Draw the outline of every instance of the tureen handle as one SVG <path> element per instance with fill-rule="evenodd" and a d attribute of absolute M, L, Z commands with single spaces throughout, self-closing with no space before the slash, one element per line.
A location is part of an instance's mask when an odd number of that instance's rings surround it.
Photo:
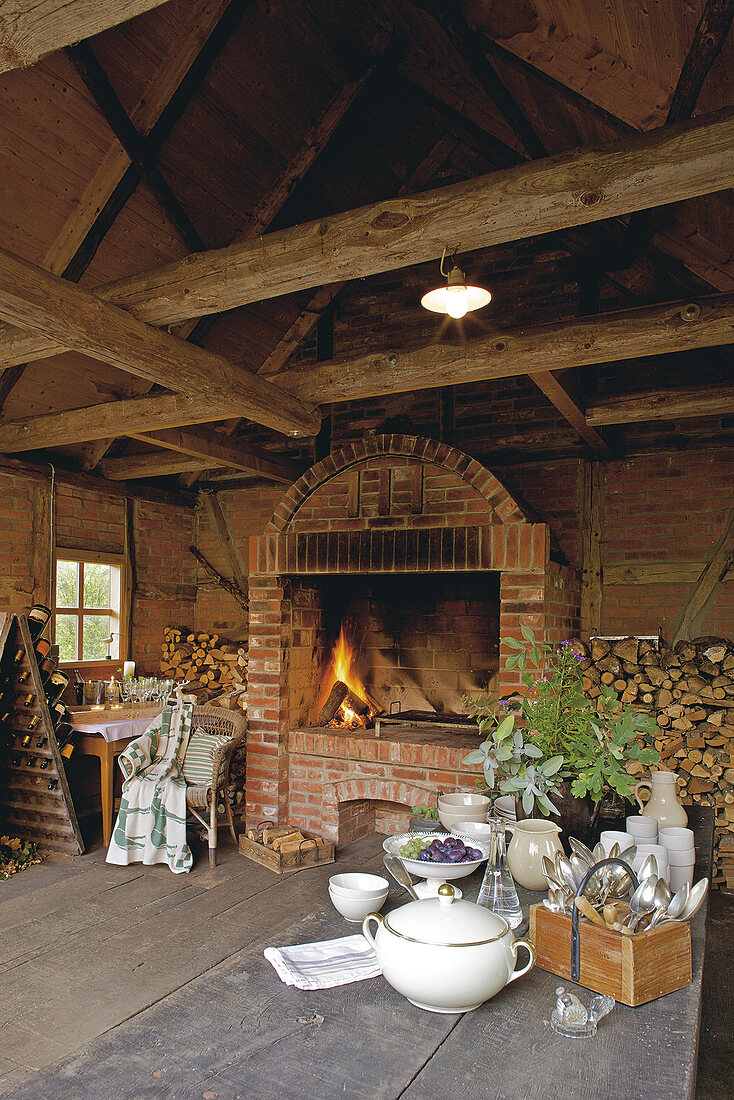
<path fill-rule="evenodd" d="M 523 938 L 519 938 L 514 940 L 510 948 L 516 962 L 518 949 L 523 946 L 529 953 L 529 960 L 526 966 L 519 970 L 513 970 L 508 978 L 508 984 L 528 972 L 534 966 L 536 955 L 535 948 L 532 942 Z"/>
<path fill-rule="evenodd" d="M 369 923 L 374 920 L 378 926 L 382 924 L 383 918 L 381 914 L 377 913 L 368 913 L 362 923 L 362 931 L 364 936 L 372 947 L 375 950 L 375 939 L 369 929 Z"/>

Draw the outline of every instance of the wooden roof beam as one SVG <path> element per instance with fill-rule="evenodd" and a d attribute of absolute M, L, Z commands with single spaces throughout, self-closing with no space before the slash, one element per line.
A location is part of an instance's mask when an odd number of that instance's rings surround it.
<path fill-rule="evenodd" d="M 600 457 L 608 459 L 614 457 L 611 449 L 599 433 L 588 422 L 583 410 L 575 399 L 561 383 L 554 373 L 549 371 L 540 371 L 530 375 L 531 379 L 552 404 L 578 433 L 595 453 Z"/>
<path fill-rule="evenodd" d="M 385 201 L 272 233 L 225 248 L 204 253 L 97 288 L 95 294 L 154 324 L 162 325 L 336 281 L 366 276 L 440 258 L 447 242 L 467 241 L 476 249 L 596 221 L 635 210 L 718 191 L 734 185 L 734 108 L 729 108 L 674 127 L 633 136 L 598 148 L 584 148 L 417 195 Z M 0 367 L 58 352 L 58 343 L 38 335 L 24 336 L 12 330 L 0 335 Z"/>
<path fill-rule="evenodd" d="M 321 421 L 316 412 L 264 380 L 230 364 L 226 359 L 153 328 L 80 288 L 10 254 L 0 252 L 0 318 L 41 333 L 52 341 L 174 390 L 204 395 L 230 407 L 229 411 L 288 434 L 315 434 Z"/>
<path fill-rule="evenodd" d="M 734 293 L 698 300 L 702 311 L 698 320 L 684 321 L 680 315 L 688 300 L 534 326 L 500 330 L 485 339 L 464 344 L 432 344 L 424 348 L 368 355 L 350 360 L 333 360 L 309 370 L 288 370 L 277 375 L 279 387 L 303 400 L 321 400 L 326 393 L 333 402 L 502 378 L 627 359 L 632 371 L 634 358 L 734 343 Z M 231 418 L 232 406 L 218 398 L 165 394 L 130 398 L 86 408 L 0 423 L 0 452 L 15 452 L 88 441 L 123 434 L 134 435 L 162 429 Z"/>
<path fill-rule="evenodd" d="M 217 462 L 192 457 L 181 453 L 166 455 L 157 450 L 148 452 L 107 458 L 98 464 L 97 469 L 100 475 L 108 480 L 121 481 L 151 477 L 160 477 L 179 474 L 190 470 L 203 471 L 217 468 Z"/>
<path fill-rule="evenodd" d="M 713 386 L 668 387 L 611 396 L 595 400 L 586 409 L 586 420 L 591 425 L 597 425 L 645 422 L 655 420 L 670 420 L 689 417 L 724 415 L 730 416 L 734 410 L 734 385 L 725 384 Z"/>
<path fill-rule="evenodd" d="M 70 44 L 92 36 L 167 2 L 167 0 L 6 0 L 0 13 L 0 72 L 31 66 L 47 54 Z"/>
<path fill-rule="evenodd" d="M 292 369 L 278 374 L 278 385 L 307 401 L 328 392 L 330 401 L 337 402 L 428 388 L 510 377 L 525 373 L 532 375 L 548 371 L 734 343 L 734 293 L 697 299 L 701 315 L 691 321 L 680 316 L 691 301 L 681 301 L 564 320 L 549 324 L 497 330 L 493 335 L 469 343 L 440 343 L 406 351 L 399 348 L 346 360 L 336 360 L 318 365 L 308 371 Z"/>
<path fill-rule="evenodd" d="M 230 439 L 221 433 L 200 431 L 165 430 L 153 433 L 128 433 L 134 438 L 155 444 L 159 447 L 207 461 L 207 465 L 199 468 L 226 467 L 257 475 L 282 484 L 292 484 L 304 471 L 304 467 L 295 462 L 277 458 Z"/>

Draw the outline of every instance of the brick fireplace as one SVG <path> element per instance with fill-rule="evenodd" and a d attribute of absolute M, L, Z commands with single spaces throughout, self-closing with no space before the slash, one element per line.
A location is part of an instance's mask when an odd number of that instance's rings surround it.
<path fill-rule="evenodd" d="M 549 643 L 578 632 L 578 583 L 572 571 L 551 559 L 549 527 L 531 520 L 495 476 L 475 459 L 447 445 L 421 437 L 382 435 L 344 446 L 308 470 L 284 495 L 263 534 L 250 539 L 250 618 L 248 704 L 247 820 L 286 819 L 345 844 L 374 829 L 392 829 L 406 824 L 410 806 L 428 800 L 436 791 L 473 783 L 476 775 L 460 763 L 476 736 L 467 732 L 414 730 L 390 734 L 315 727 L 334 635 L 342 618 L 361 634 L 363 663 L 370 691 L 386 710 L 391 703 L 448 713 L 456 710 L 462 694 L 491 689 L 504 693 L 520 686 L 515 671 L 499 670 L 499 637 L 518 635 L 521 620 Z"/>

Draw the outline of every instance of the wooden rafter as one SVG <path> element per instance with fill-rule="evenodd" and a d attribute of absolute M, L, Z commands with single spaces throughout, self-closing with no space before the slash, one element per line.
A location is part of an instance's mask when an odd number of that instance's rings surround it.
<path fill-rule="evenodd" d="M 132 164 L 138 169 L 168 219 L 177 230 L 190 251 L 203 251 L 206 246 L 191 220 L 158 168 L 155 156 L 157 143 L 142 137 L 122 105 L 108 77 L 89 44 L 85 42 L 68 48 L 67 53 L 95 101 L 100 112 L 123 147 Z"/>
<path fill-rule="evenodd" d="M 575 399 L 551 371 L 541 371 L 530 376 L 535 384 L 567 421 L 578 433 L 595 453 L 601 457 L 608 458 L 613 457 L 611 449 L 603 438 L 588 422 L 583 410 Z"/>
<path fill-rule="evenodd" d="M 0 14 L 0 72 L 32 65 L 48 53 L 97 34 L 163 4 L 167 0 L 4 0 Z"/>
<path fill-rule="evenodd" d="M 286 370 L 277 375 L 278 387 L 304 401 L 321 401 L 326 393 L 333 402 L 502 378 L 592 364 L 728 344 L 734 342 L 734 294 L 700 299 L 700 318 L 685 322 L 680 315 L 688 301 L 641 307 L 550 324 L 501 330 L 479 341 L 454 345 L 444 343 L 393 353 L 370 354 L 349 360 L 335 360 L 307 370 Z M 0 452 L 22 451 L 105 438 L 113 434 L 138 434 L 157 429 L 227 419 L 232 413 L 231 406 L 205 396 L 196 400 L 176 393 L 130 398 L 81 409 L 0 423 Z"/>
<path fill-rule="evenodd" d="M 204 459 L 197 459 L 180 453 L 162 454 L 158 449 L 144 453 L 107 458 L 98 464 L 97 469 L 100 475 L 111 480 L 121 481 L 133 479 L 174 475 L 193 469 L 199 471 L 214 469 L 218 466 L 216 462 Z"/>
<path fill-rule="evenodd" d="M 713 386 L 663 387 L 655 389 L 611 396 L 593 401 L 586 409 L 586 420 L 591 425 L 633 423 L 721 414 L 730 415 L 734 409 L 734 385 L 723 384 Z"/>
<path fill-rule="evenodd" d="M 596 148 L 586 148 L 409 197 L 389 200 L 313 222 L 274 232 L 257 239 L 205 253 L 96 288 L 97 296 L 125 308 L 136 317 L 162 325 L 342 279 L 366 276 L 441 257 L 447 240 L 470 240 L 477 249 L 645 208 L 664 199 L 667 203 L 727 188 L 734 183 L 734 107 L 712 115 Z M 11 330 L 0 335 L 0 367 L 57 352 L 59 345 L 37 336 L 26 336 Z"/>
<path fill-rule="evenodd" d="M 242 415 L 283 432 L 301 434 L 316 434 L 320 420 L 315 411 L 304 406 L 262 379 L 232 365 L 225 359 L 149 326 L 86 291 L 4 252 L 0 258 L 0 317 L 43 333 L 59 344 L 101 360 L 128 372 L 176 390 L 186 390 L 194 399 L 199 393 L 241 406 Z"/>
<path fill-rule="evenodd" d="M 201 431 L 164 430 L 154 433 L 129 433 L 134 438 L 154 444 L 159 447 L 204 460 L 211 460 L 206 468 L 214 466 L 226 467 L 254 474 L 276 482 L 291 484 L 303 473 L 303 468 L 297 463 L 279 459 L 238 442 L 232 442 L 220 433 Z"/>

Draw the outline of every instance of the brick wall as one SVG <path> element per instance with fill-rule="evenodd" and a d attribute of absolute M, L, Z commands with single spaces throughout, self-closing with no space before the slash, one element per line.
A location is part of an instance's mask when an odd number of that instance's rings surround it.
<path fill-rule="evenodd" d="M 676 621 L 693 588 L 697 574 L 711 556 L 726 527 L 734 505 L 734 448 L 642 457 L 604 464 L 604 524 L 603 547 L 604 581 L 603 620 L 605 634 L 655 634 L 660 626 L 666 639 L 670 640 Z M 734 633 L 734 574 L 731 569 L 725 581 L 718 587 L 698 625 L 698 633 L 732 637 Z"/>

